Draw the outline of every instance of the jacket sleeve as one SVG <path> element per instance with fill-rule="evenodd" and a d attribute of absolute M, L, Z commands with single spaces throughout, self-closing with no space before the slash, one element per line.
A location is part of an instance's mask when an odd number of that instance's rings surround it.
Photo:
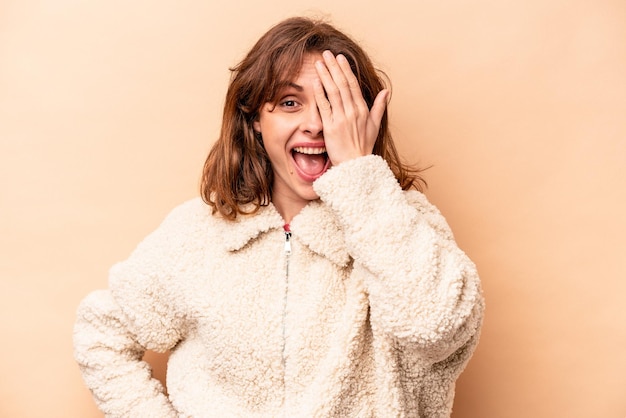
<path fill-rule="evenodd" d="M 186 225 L 191 216 L 183 206 L 173 211 L 157 229 L 142 241 L 127 260 L 112 266 L 109 279 L 109 289 L 92 292 L 79 305 L 74 331 L 74 354 L 86 384 L 91 391 L 98 406 L 109 417 L 175 417 L 176 413 L 169 401 L 160 382 L 152 378 L 149 365 L 141 360 L 146 349 L 163 352 L 171 348 L 184 337 L 186 328 L 186 317 L 175 280 L 177 268 L 187 261 L 184 256 L 189 229 Z"/>
<path fill-rule="evenodd" d="M 355 262 L 354 268 L 362 270 L 369 298 L 372 328 L 381 330 L 403 346 L 413 348 L 425 362 L 434 363 L 444 360 L 477 336 L 481 325 L 484 305 L 480 283 L 475 266 L 457 245 L 445 220 L 436 208 L 428 202 L 424 195 L 416 191 L 403 192 L 385 160 L 378 156 L 370 155 L 346 162 L 331 169 L 313 184 L 320 198 L 333 209 L 342 228 L 348 250 Z"/>
<path fill-rule="evenodd" d="M 85 384 L 91 391 L 97 405 L 108 418 L 176 417 L 177 415 L 169 401 L 160 382 L 152 378 L 150 366 L 142 360 L 145 350 L 128 330 L 124 314 L 108 290 L 99 290 L 89 294 L 79 305 L 77 319 L 74 329 L 74 356 L 79 365 Z"/>

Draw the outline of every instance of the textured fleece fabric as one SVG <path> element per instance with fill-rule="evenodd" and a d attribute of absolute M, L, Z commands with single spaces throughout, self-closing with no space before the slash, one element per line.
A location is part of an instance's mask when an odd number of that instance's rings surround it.
<path fill-rule="evenodd" d="M 344 163 L 329 170 L 313 184 L 321 200 L 311 202 L 291 221 L 291 253 L 287 253 L 282 218 L 271 204 L 252 215 L 238 217 L 233 223 L 215 215 L 199 198 L 178 206 L 136 249 L 128 260 L 111 267 L 109 289 L 96 291 L 87 296 L 79 306 L 74 336 L 75 357 L 99 407 L 109 417 L 386 417 L 448 417 L 451 413 L 455 383 L 477 344 L 483 313 L 483 299 L 475 266 L 457 246 L 443 216 L 417 191 L 402 191 L 385 161 L 378 156 L 366 156 Z M 167 374 L 167 395 L 142 358 L 145 349 L 161 352 L 171 350 Z"/>

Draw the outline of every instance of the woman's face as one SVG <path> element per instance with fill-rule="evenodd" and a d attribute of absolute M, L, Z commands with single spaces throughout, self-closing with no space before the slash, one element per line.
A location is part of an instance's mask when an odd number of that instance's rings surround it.
<path fill-rule="evenodd" d="M 322 121 L 317 107 L 312 83 L 319 78 L 314 64 L 316 60 L 321 60 L 321 54 L 307 54 L 296 79 L 278 92 L 276 106 L 272 103 L 265 103 L 260 112 L 258 120 L 254 122 L 254 130 L 262 135 L 264 145 L 270 159 L 274 175 L 272 201 L 287 223 L 310 201 L 318 198 L 311 184 L 331 166 L 327 156 L 324 142 Z"/>

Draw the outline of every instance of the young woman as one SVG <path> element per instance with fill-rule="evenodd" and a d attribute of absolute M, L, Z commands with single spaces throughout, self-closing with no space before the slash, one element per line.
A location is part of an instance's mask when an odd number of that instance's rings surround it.
<path fill-rule="evenodd" d="M 137 248 L 129 259 L 111 268 L 109 289 L 92 292 L 80 305 L 75 326 L 75 355 L 85 380 L 101 410 L 111 417 L 447 417 L 451 412 L 455 382 L 476 347 L 483 314 L 483 300 L 475 266 L 457 246 L 444 219 L 417 189 L 422 179 L 399 161 L 388 129 L 386 107 L 390 95 L 366 54 L 353 40 L 326 23 L 293 17 L 267 31 L 233 72 L 225 103 L 221 135 L 205 161 L 201 197 L 178 206 Z M 167 395 L 142 358 L 145 350 L 170 351 L 167 376 Z"/>

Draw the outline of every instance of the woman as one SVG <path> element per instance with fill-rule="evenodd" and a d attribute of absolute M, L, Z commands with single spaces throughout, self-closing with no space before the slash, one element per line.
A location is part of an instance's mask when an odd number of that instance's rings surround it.
<path fill-rule="evenodd" d="M 455 383 L 477 344 L 484 305 L 475 266 L 457 246 L 444 219 L 417 189 L 421 181 L 417 172 L 401 164 L 388 131 L 386 108 L 389 94 L 366 54 L 355 42 L 328 24 L 294 17 L 280 23 L 265 33 L 233 72 L 226 99 L 221 134 L 205 162 L 201 197 L 179 206 L 138 246 L 129 259 L 111 268 L 109 289 L 93 292 L 80 304 L 75 331 L 75 356 L 98 405 L 109 417 L 443 417 L 450 416 Z M 167 380 L 168 395 L 141 359 L 145 350 L 170 351 Z"/>

